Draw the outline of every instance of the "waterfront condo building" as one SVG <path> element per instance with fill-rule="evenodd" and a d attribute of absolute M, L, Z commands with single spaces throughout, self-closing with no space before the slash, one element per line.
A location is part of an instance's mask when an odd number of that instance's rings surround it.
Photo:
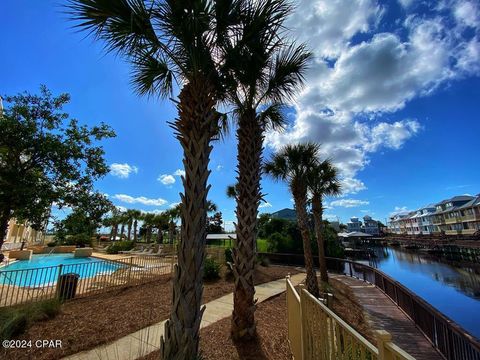
<path fill-rule="evenodd" d="M 426 234 L 467 235 L 471 235 L 480 230 L 480 194 L 474 196 L 462 195 L 447 199 L 435 204 L 428 205 L 415 211 L 392 215 L 389 220 L 389 232 L 396 234 L 417 235 Z"/>

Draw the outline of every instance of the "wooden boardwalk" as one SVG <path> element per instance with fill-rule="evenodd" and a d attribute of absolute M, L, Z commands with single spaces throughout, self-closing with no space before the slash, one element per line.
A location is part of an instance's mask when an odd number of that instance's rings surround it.
<path fill-rule="evenodd" d="M 351 288 L 358 301 L 363 307 L 372 329 L 382 329 L 391 333 L 393 342 L 418 360 L 442 360 L 441 355 L 434 349 L 430 343 L 413 322 L 389 297 L 373 285 L 351 277 L 331 274 L 330 277 L 335 278 Z"/>

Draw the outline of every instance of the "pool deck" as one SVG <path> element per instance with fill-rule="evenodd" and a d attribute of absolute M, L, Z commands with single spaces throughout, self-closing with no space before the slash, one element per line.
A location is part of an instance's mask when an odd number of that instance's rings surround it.
<path fill-rule="evenodd" d="M 109 254 L 98 252 L 93 252 L 92 257 L 93 257 L 105 260 L 110 260 L 114 261 L 116 260 L 128 258 L 133 256 L 135 255 L 121 254 Z"/>

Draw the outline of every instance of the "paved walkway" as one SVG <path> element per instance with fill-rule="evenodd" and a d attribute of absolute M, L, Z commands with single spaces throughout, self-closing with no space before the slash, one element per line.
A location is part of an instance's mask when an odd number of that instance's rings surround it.
<path fill-rule="evenodd" d="M 164 326 L 165 320 L 133 333 L 108 344 L 97 347 L 93 349 L 75 354 L 64 358 L 68 360 L 90 360 L 94 359 L 103 360 L 131 360 L 139 358 L 159 349 L 160 345 L 160 338 L 164 331 Z M 203 316 L 201 324 L 201 328 L 205 327 L 224 318 L 231 316 L 233 308 L 233 292 L 220 298 L 206 304 L 206 309 Z M 255 287 L 256 292 L 255 297 L 258 298 L 258 302 L 262 302 L 285 291 L 286 287 L 285 283 L 285 279 L 278 280 L 259 285 Z M 290 276 L 292 283 L 296 285 L 303 281 L 305 277 L 305 273 L 301 273 Z"/>
<path fill-rule="evenodd" d="M 369 284 L 357 279 L 346 276 L 330 274 L 330 277 L 335 278 L 351 288 L 358 301 L 363 307 L 366 313 L 372 329 L 382 329 L 391 333 L 393 342 L 418 360 L 442 360 L 440 354 L 434 349 L 430 343 L 416 327 L 412 320 L 406 316 L 404 312 L 391 300 L 386 295 L 373 285 Z"/>

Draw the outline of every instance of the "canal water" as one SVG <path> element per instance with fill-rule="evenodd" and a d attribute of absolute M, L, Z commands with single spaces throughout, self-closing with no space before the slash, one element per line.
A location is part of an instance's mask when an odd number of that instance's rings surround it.
<path fill-rule="evenodd" d="M 475 336 L 480 339 L 480 277 L 479 270 L 467 267 L 454 266 L 430 255 L 389 247 L 387 248 L 376 248 L 375 252 L 377 256 L 374 260 L 369 261 L 369 265 L 377 268 L 401 283 L 414 292 Z"/>

